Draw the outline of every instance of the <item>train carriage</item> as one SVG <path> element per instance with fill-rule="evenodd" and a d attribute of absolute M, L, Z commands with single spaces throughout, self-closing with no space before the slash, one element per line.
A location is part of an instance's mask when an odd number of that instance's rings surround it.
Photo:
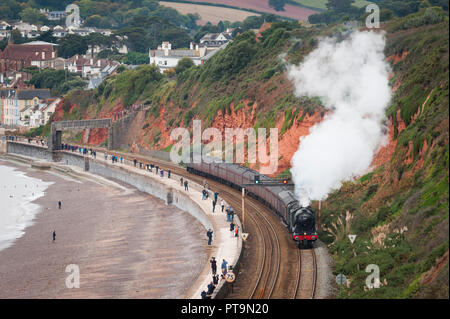
<path fill-rule="evenodd" d="M 277 214 L 286 224 L 290 233 L 292 233 L 292 239 L 296 241 L 299 247 L 304 246 L 311 247 L 314 242 L 318 239 L 315 222 L 315 212 L 309 207 L 301 207 L 294 195 L 286 186 L 264 186 L 264 183 L 274 183 L 270 177 L 260 174 L 256 171 L 236 164 L 228 163 L 216 163 L 212 161 L 210 163 L 193 163 L 187 164 L 187 170 L 192 173 L 211 178 L 240 190 L 242 185 L 246 184 L 247 194 L 261 202 Z M 253 187 L 255 175 L 259 175 L 261 185 Z"/>

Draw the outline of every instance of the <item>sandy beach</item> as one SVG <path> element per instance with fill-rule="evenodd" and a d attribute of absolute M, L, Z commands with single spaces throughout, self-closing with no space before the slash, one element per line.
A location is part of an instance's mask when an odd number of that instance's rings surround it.
<path fill-rule="evenodd" d="M 46 195 L 33 202 L 41 206 L 41 211 L 36 216 L 32 225 L 25 229 L 25 234 L 14 242 L 12 246 L 0 251 L 0 298 L 183 298 L 202 270 L 207 260 L 205 245 L 206 241 L 203 227 L 191 215 L 171 206 L 166 206 L 163 201 L 123 184 L 111 185 L 94 176 L 92 180 L 68 176 L 58 173 L 33 169 L 28 165 L 8 162 L 0 159 L 0 164 L 14 167 L 24 172 L 29 176 L 53 183 L 47 188 Z M 66 288 L 66 278 L 71 274 L 66 272 L 66 267 L 72 264 L 78 265 L 80 272 L 80 288 Z M 52 230 L 56 230 L 56 242 L 52 241 Z M 58 200 L 62 200 L 62 209 L 58 209 Z"/>

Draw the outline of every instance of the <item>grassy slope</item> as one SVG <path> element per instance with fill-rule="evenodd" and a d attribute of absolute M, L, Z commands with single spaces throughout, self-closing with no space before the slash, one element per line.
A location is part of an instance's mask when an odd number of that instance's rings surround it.
<path fill-rule="evenodd" d="M 328 231 L 322 233 L 330 245 L 330 252 L 334 254 L 336 261 L 336 273 L 345 273 L 351 280 L 350 288 L 343 291 L 341 297 L 370 298 L 448 297 L 448 259 L 442 258 L 444 266 L 433 273 L 433 268 L 448 249 L 448 213 L 449 205 L 448 94 L 448 22 L 434 25 L 388 33 L 387 55 L 408 53 L 405 59 L 394 66 L 395 80 L 400 84 L 388 113 L 396 123 L 402 121 L 408 126 L 397 135 L 397 145 L 392 159 L 374 172 L 362 177 L 354 183 L 348 183 L 329 197 L 323 212 L 323 218 Z M 378 289 L 364 291 L 366 277 L 365 268 L 369 263 L 380 266 L 381 282 L 387 284 Z M 347 227 L 337 226 L 339 217 L 342 221 L 348 210 Z M 347 237 L 348 233 L 359 235 L 352 246 Z M 438 277 L 426 285 L 428 275 L 432 274 Z M 388 31 L 396 28 L 393 23 L 385 27 Z M 395 115 L 399 110 L 401 119 L 397 119 Z M 418 113 L 423 104 L 423 111 Z"/>
<path fill-rule="evenodd" d="M 329 0 L 290 0 L 293 2 L 297 3 L 306 7 L 313 8 L 322 9 L 326 10 L 326 5 L 328 1 Z M 369 4 L 370 2 L 371 1 L 360 0 L 356 0 L 353 5 L 359 8 L 360 8 Z"/>

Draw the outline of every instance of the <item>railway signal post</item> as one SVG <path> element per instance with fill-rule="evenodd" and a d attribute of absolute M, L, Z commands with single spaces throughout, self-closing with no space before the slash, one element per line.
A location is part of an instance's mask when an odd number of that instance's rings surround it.
<path fill-rule="evenodd" d="M 242 231 L 244 230 L 245 218 L 245 189 L 246 188 L 242 187 Z"/>

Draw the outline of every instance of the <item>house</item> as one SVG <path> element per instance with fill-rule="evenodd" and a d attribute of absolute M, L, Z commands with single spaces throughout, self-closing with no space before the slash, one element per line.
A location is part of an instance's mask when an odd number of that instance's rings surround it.
<path fill-rule="evenodd" d="M 40 9 L 40 12 L 44 15 L 45 15 L 48 20 L 53 20 L 51 21 L 60 20 L 66 18 L 66 14 L 67 15 L 65 11 L 49 11 L 49 9 Z"/>
<path fill-rule="evenodd" d="M 53 36 L 57 38 L 61 38 L 66 36 L 67 34 L 67 32 L 64 27 L 60 26 L 55 26 L 53 29 Z"/>
<path fill-rule="evenodd" d="M 15 44 L 8 44 L 4 50 L 5 51 L 0 52 L 0 72 L 15 71 L 20 71 L 22 68 L 30 66 L 36 66 L 42 68 L 51 60 L 56 59 L 56 52 L 54 44 L 43 42 L 33 42 L 35 43 Z"/>
<path fill-rule="evenodd" d="M 43 123 L 44 125 L 49 122 L 52 115 L 55 111 L 57 106 L 59 105 L 62 100 L 61 98 L 57 98 L 52 101 L 50 99 L 48 104 L 42 108 L 43 118 Z"/>
<path fill-rule="evenodd" d="M 159 67 L 161 73 L 170 69 L 176 67 L 179 61 L 184 58 L 189 58 L 193 61 L 195 65 L 202 65 L 220 49 L 223 49 L 227 42 L 219 48 L 212 49 L 206 46 L 195 45 L 195 49 L 193 43 L 190 44 L 190 50 L 184 49 L 172 50 L 171 42 L 163 42 L 158 48 L 157 50 L 149 50 L 150 63 Z"/>
<path fill-rule="evenodd" d="M 11 126 L 18 125 L 19 117 L 18 101 L 17 98 L 16 90 L 6 89 L 8 90 L 0 90 L 0 125 L 6 125 Z"/>
<path fill-rule="evenodd" d="M 38 127 L 41 125 L 45 125 L 50 119 L 52 114 L 54 113 L 57 106 L 62 100 L 58 98 L 53 100 L 49 99 L 43 103 L 39 103 L 36 105 L 29 105 L 24 108 L 20 113 L 20 119 L 19 124 L 23 126 Z"/>
<path fill-rule="evenodd" d="M 80 74 L 83 78 L 90 78 L 94 77 L 99 76 L 101 72 L 105 67 L 118 64 L 118 62 L 113 61 L 105 59 L 88 58 L 85 56 L 76 55 L 71 58 L 67 59 L 65 63 L 65 67 L 69 72 L 76 73 Z"/>
<path fill-rule="evenodd" d="M 229 32 L 223 32 L 221 33 L 209 33 L 203 36 L 200 40 L 200 44 L 203 45 L 210 47 L 219 47 L 226 43 L 227 43 L 232 40 L 232 34 Z"/>

